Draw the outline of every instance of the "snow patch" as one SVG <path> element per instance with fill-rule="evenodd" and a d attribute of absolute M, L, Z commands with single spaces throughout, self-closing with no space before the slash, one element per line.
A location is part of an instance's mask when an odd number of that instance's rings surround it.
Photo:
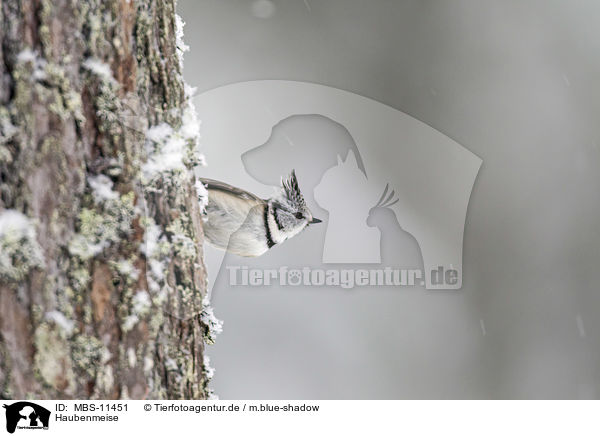
<path fill-rule="evenodd" d="M 14 136 L 15 136 L 18 131 L 17 127 L 13 125 L 8 117 L 0 117 L 0 145 L 1 145 L 7 142 Z"/>
<path fill-rule="evenodd" d="M 180 69 L 182 72 L 183 68 L 183 61 L 185 52 L 189 51 L 189 46 L 185 43 L 183 39 L 184 35 L 184 30 L 185 23 L 180 16 L 176 13 L 175 19 L 175 23 L 176 45 L 177 53 Z"/>
<path fill-rule="evenodd" d="M 19 237 L 35 238 L 35 230 L 33 225 L 28 217 L 19 211 L 12 209 L 6 209 L 0 213 L 0 238 L 5 237 L 9 235 Z"/>
<path fill-rule="evenodd" d="M 115 200 L 119 198 L 119 194 L 113 190 L 113 182 L 107 176 L 100 174 L 102 175 L 88 177 L 88 182 L 92 189 L 92 193 L 94 197 L 95 202 L 98 203 L 105 201 L 111 200 Z"/>
<path fill-rule="evenodd" d="M 162 123 L 149 129 L 146 134 L 148 140 L 146 146 L 149 156 L 147 162 L 142 166 L 142 170 L 145 176 L 149 179 L 168 171 L 179 170 L 185 170 L 186 168 L 184 161 L 187 149 L 187 143 L 186 138 L 181 135 L 180 131 L 175 132 L 173 128 L 166 123 Z"/>
<path fill-rule="evenodd" d="M 170 125 L 164 122 L 148 129 L 146 133 L 146 148 L 148 157 L 146 163 L 141 166 L 145 181 L 150 182 L 156 177 L 167 172 L 185 171 L 187 168 L 191 168 L 205 164 L 204 156 L 199 152 L 200 124 L 197 117 L 197 113 L 192 101 L 195 89 L 184 82 L 184 93 L 186 101 L 181 114 L 181 124 L 176 130 Z M 176 15 L 176 43 L 181 71 L 183 67 L 183 54 L 190 49 L 183 41 L 183 29 L 185 24 L 179 15 Z"/>
<path fill-rule="evenodd" d="M 137 360 L 136 354 L 134 349 L 131 347 L 130 346 L 127 350 L 127 357 L 128 363 L 130 368 L 134 368 L 136 366 Z"/>
<path fill-rule="evenodd" d="M 139 317 L 136 315 L 128 315 L 123 322 L 122 327 L 123 332 L 128 332 L 132 330 L 139 321 Z"/>
<path fill-rule="evenodd" d="M 148 372 L 152 370 L 154 366 L 154 361 L 149 357 L 147 355 L 144 359 L 144 372 Z"/>
<path fill-rule="evenodd" d="M 132 300 L 133 306 L 133 313 L 140 315 L 147 313 L 151 306 L 151 301 L 150 296 L 147 292 L 142 290 L 136 293 Z"/>
<path fill-rule="evenodd" d="M 148 129 L 146 133 L 146 138 L 156 143 L 161 143 L 165 141 L 169 137 L 173 134 L 173 130 L 171 126 L 164 122 L 159 124 Z"/>
<path fill-rule="evenodd" d="M 153 275 L 153 277 L 156 281 L 160 281 L 164 280 L 165 276 L 164 275 L 165 266 L 159 261 L 155 259 L 151 259 L 149 263 L 150 267 L 150 270 Z M 157 291 L 161 288 L 160 287 L 157 282 L 158 289 L 151 289 Z"/>
<path fill-rule="evenodd" d="M 151 160 L 143 168 L 150 173 L 159 173 L 174 170 L 184 170 L 185 166 L 183 161 L 186 143 L 184 139 L 177 136 L 173 136 L 165 143 L 159 154 L 153 156 Z"/>
<path fill-rule="evenodd" d="M 165 362 L 165 368 L 170 371 L 174 371 L 178 370 L 178 368 L 177 364 L 174 359 L 170 358 L 167 358 Z"/>
<path fill-rule="evenodd" d="M 46 73 L 45 68 L 47 64 L 46 60 L 40 57 L 39 57 L 37 53 L 29 49 L 23 49 L 17 56 L 17 63 L 31 63 L 33 67 L 33 71 L 32 75 L 34 79 L 38 81 L 46 79 Z"/>
<path fill-rule="evenodd" d="M 201 319 L 202 323 L 206 326 L 205 338 L 207 343 L 214 344 L 217 335 L 223 332 L 223 321 L 216 318 L 209 300 L 205 297 L 202 302 L 203 308 L 201 315 Z"/>
<path fill-rule="evenodd" d="M 199 203 L 201 211 L 203 214 L 205 211 L 205 209 L 208 204 L 208 192 L 205 185 L 203 184 L 201 180 L 197 179 L 195 185 L 196 190 Z"/>
<path fill-rule="evenodd" d="M 97 75 L 103 80 L 112 82 L 114 80 L 110 66 L 99 59 L 90 57 L 85 60 L 82 65 L 84 68 Z"/>
<path fill-rule="evenodd" d="M 144 243 L 140 248 L 142 252 L 147 258 L 151 258 L 155 256 L 157 252 L 159 245 L 159 237 L 161 233 L 160 227 L 154 223 L 149 223 L 145 229 L 145 239 Z"/>
<path fill-rule="evenodd" d="M 129 260 L 122 259 L 116 263 L 116 268 L 120 274 L 130 278 L 133 280 L 137 280 L 139 276 L 139 272 L 137 270 Z"/>
<path fill-rule="evenodd" d="M 7 278 L 11 280 L 22 280 L 31 268 L 37 266 L 42 266 L 44 263 L 44 257 L 40 246 L 37 241 L 35 226 L 31 220 L 24 214 L 14 209 L 7 209 L 0 212 L 0 278 Z"/>
<path fill-rule="evenodd" d="M 86 237 L 80 234 L 75 234 L 71 240 L 68 247 L 70 254 L 76 256 L 80 257 L 82 260 L 86 260 L 95 256 L 103 251 L 109 245 L 108 241 L 102 241 L 97 243 L 93 243 L 89 241 Z"/>
<path fill-rule="evenodd" d="M 64 331 L 69 336 L 73 331 L 75 326 L 75 322 L 66 318 L 64 314 L 58 311 L 51 311 L 46 313 L 45 317 L 47 320 L 52 321 Z"/>
<path fill-rule="evenodd" d="M 34 52 L 30 49 L 23 49 L 17 56 L 17 61 L 21 63 L 30 62 L 34 62 L 37 58 L 37 56 L 35 52 Z"/>
<path fill-rule="evenodd" d="M 208 355 L 204 354 L 203 359 L 203 364 L 205 373 L 208 380 L 212 379 L 214 375 L 215 371 L 215 370 L 210 364 L 210 358 Z"/>
<path fill-rule="evenodd" d="M 126 317 L 122 324 L 122 328 L 125 333 L 133 329 L 134 326 L 140 321 L 140 317 L 145 316 L 148 312 L 151 306 L 151 301 L 150 296 L 147 292 L 142 290 L 137 292 L 132 299 L 132 313 Z"/>
<path fill-rule="evenodd" d="M 198 119 L 195 107 L 191 102 L 191 100 L 196 92 L 196 88 L 194 88 L 185 83 L 184 86 L 185 94 L 187 101 L 187 106 L 184 111 L 182 118 L 182 126 L 180 130 L 183 137 L 187 139 L 192 139 L 196 140 L 200 138 L 200 129 L 201 123 Z"/>

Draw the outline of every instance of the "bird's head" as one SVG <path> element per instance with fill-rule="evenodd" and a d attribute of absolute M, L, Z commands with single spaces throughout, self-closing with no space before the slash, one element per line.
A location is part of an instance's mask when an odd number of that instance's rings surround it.
<path fill-rule="evenodd" d="M 297 234 L 309 225 L 321 222 L 321 220 L 314 217 L 306 204 L 305 200 L 300 190 L 297 178 L 294 169 L 286 179 L 282 179 L 282 185 L 280 194 L 272 200 L 272 204 L 274 217 L 283 238 L 288 239 Z"/>

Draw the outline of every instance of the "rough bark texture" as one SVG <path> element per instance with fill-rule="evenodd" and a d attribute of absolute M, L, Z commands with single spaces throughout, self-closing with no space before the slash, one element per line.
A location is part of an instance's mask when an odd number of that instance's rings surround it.
<path fill-rule="evenodd" d="M 4 231 L 0 230 L 0 395 L 5 398 L 206 398 L 209 369 L 203 365 L 204 340 L 210 335 L 209 317 L 201 304 L 206 285 L 202 254 L 203 236 L 194 176 L 196 137 L 188 132 L 180 133 L 189 105 L 181 74 L 180 50 L 177 46 L 174 0 L 0 0 L 0 221 L 4 219 Z M 147 170 L 144 165 L 154 152 L 158 163 L 166 140 L 175 136 L 186 145 L 183 166 Z M 149 141 L 148 128 L 162 126 Z"/>

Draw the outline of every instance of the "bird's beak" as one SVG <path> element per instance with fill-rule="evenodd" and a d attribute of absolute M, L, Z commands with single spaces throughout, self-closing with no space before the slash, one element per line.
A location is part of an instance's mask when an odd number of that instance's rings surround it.
<path fill-rule="evenodd" d="M 320 223 L 323 221 L 321 220 L 313 217 L 311 221 L 309 223 L 311 224 Z"/>

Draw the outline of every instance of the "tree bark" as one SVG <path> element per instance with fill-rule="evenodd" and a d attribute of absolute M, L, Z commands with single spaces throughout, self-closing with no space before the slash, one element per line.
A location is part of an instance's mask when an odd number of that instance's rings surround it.
<path fill-rule="evenodd" d="M 181 74 L 182 50 L 174 0 L 0 0 L 0 395 L 5 398 L 95 398 L 106 399 L 131 398 L 207 398 L 210 370 L 203 361 L 204 342 L 211 340 L 217 323 L 203 304 L 207 277 L 202 256 L 203 234 L 193 168 L 200 163 L 194 113 Z"/>

